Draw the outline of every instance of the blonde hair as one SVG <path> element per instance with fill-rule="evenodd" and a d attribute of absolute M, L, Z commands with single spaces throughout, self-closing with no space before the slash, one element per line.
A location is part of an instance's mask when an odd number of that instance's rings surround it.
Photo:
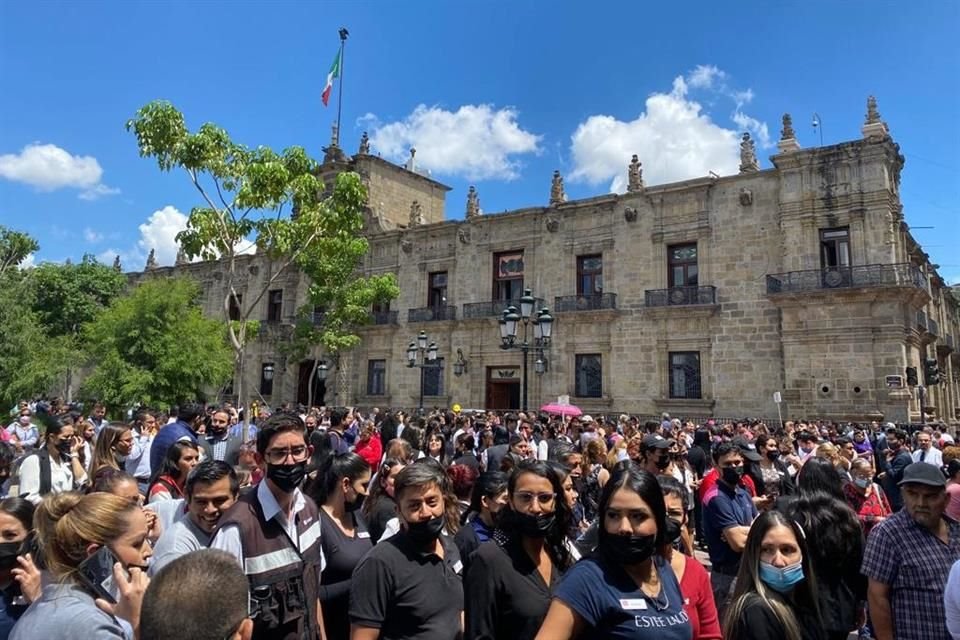
<path fill-rule="evenodd" d="M 60 579 L 67 579 L 87 556 L 87 548 L 89 544 L 107 545 L 125 533 L 128 527 L 127 517 L 140 507 L 127 498 L 100 492 L 84 495 L 78 492 L 64 492 L 47 495 L 36 509 L 34 516 L 34 526 L 37 532 L 37 539 L 49 569 L 54 576 Z"/>
<path fill-rule="evenodd" d="M 115 457 L 114 448 L 125 433 L 132 430 L 131 425 L 121 422 L 111 422 L 105 425 L 97 437 L 90 465 L 88 470 L 93 477 L 102 467 L 109 467 L 115 470 L 123 471 Z"/>

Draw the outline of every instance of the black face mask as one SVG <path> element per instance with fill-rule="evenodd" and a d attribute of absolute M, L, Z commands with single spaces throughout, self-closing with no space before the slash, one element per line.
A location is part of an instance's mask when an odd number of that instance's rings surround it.
<path fill-rule="evenodd" d="M 345 502 L 344 508 L 346 512 L 354 512 L 359 510 L 362 506 L 365 497 L 366 496 L 362 494 L 358 494 L 355 500 L 351 502 Z"/>
<path fill-rule="evenodd" d="M 532 538 L 543 538 L 549 533 L 556 520 L 556 512 L 535 514 L 528 514 L 516 512 L 511 509 L 506 512 L 503 519 L 506 526 L 524 536 Z"/>
<path fill-rule="evenodd" d="M 305 476 L 306 461 L 302 461 L 291 465 L 276 465 L 268 464 L 267 467 L 266 477 L 272 481 L 280 490 L 286 493 L 292 493 L 300 484 Z"/>
<path fill-rule="evenodd" d="M 722 480 L 727 484 L 733 486 L 737 486 L 739 483 L 744 471 L 743 466 L 738 467 L 724 467 L 722 470 Z"/>
<path fill-rule="evenodd" d="M 672 544 L 679 541 L 681 537 L 682 527 L 680 522 L 672 518 L 667 518 L 666 522 L 664 539 Z"/>
<path fill-rule="evenodd" d="M 73 443 L 71 440 L 57 440 L 56 447 L 62 456 L 68 456 L 72 453 L 72 449 Z"/>
<path fill-rule="evenodd" d="M 602 530 L 597 549 L 610 561 L 619 565 L 632 565 L 643 562 L 652 556 L 656 548 L 656 536 L 652 534 L 641 536 L 631 536 L 613 535 Z"/>
<path fill-rule="evenodd" d="M 669 466 L 670 462 L 670 456 L 669 455 L 665 456 L 662 456 L 656 459 L 655 462 L 656 467 L 660 470 L 664 470 Z"/>
<path fill-rule="evenodd" d="M 414 523 L 406 523 L 406 532 L 413 542 L 417 544 L 424 545 L 435 542 L 443 529 L 445 520 L 443 516 L 437 516 L 427 520 Z"/>
<path fill-rule="evenodd" d="M 771 461 L 775 461 L 779 459 L 781 454 L 778 450 L 768 450 L 766 453 L 766 457 Z"/>
<path fill-rule="evenodd" d="M 18 565 L 17 558 L 21 554 L 21 550 L 23 546 L 23 542 L 5 542 L 0 544 L 0 570 L 9 570 L 14 568 Z"/>

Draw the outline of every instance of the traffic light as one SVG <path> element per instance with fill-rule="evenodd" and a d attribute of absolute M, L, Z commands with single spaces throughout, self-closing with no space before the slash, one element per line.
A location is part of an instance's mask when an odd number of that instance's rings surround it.
<path fill-rule="evenodd" d="M 908 386 L 916 386 L 919 384 L 918 375 L 918 371 L 916 367 L 906 367 L 906 381 Z"/>
<path fill-rule="evenodd" d="M 940 383 L 941 379 L 937 360 L 933 358 L 926 358 L 924 361 L 924 381 L 926 386 L 932 386 Z"/>

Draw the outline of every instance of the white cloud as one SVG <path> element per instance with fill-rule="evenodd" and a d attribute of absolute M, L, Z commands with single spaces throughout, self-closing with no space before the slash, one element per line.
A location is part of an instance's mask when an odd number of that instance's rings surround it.
<path fill-rule="evenodd" d="M 464 105 L 454 112 L 436 106 L 430 107 L 420 104 L 408 117 L 396 122 L 381 124 L 374 114 L 366 114 L 358 121 L 371 129 L 370 139 L 373 150 L 394 161 L 405 162 L 409 157 L 409 148 L 416 147 L 416 162 L 419 167 L 441 174 L 462 176 L 470 180 L 497 179 L 511 180 L 518 177 L 521 165 L 515 156 L 530 153 L 539 153 L 541 137 L 521 128 L 517 121 L 518 112 L 511 107 L 496 109 L 491 105 Z"/>
<path fill-rule="evenodd" d="M 609 180 L 611 192 L 625 192 L 627 180 L 626 171 L 631 155 L 637 153 L 643 165 L 643 176 L 646 184 L 661 184 L 710 175 L 711 171 L 721 175 L 737 173 L 739 165 L 739 138 L 742 131 L 749 130 L 761 147 L 771 146 L 767 125 L 743 113 L 741 107 L 754 98 L 751 90 L 736 90 L 729 88 L 729 75 L 712 65 L 700 65 L 686 76 L 675 77 L 670 93 L 657 92 L 647 98 L 644 110 L 634 120 L 624 121 L 608 115 L 592 115 L 579 125 L 571 138 L 571 151 L 574 167 L 569 180 L 595 184 Z M 730 99 L 737 106 L 729 118 L 738 129 L 728 128 L 716 122 L 690 94 L 695 89 Z"/>
<path fill-rule="evenodd" d="M 63 188 L 76 188 L 82 190 L 79 197 L 86 200 L 92 200 L 102 196 L 119 193 L 119 189 L 108 187 L 100 182 L 103 171 L 95 157 L 89 156 L 75 156 L 53 144 L 32 143 L 24 147 L 19 154 L 8 154 L 0 155 L 0 177 L 33 186 L 43 191 L 51 191 Z"/>
<path fill-rule="evenodd" d="M 30 253 L 22 259 L 18 265 L 20 269 L 29 269 L 35 266 L 35 253 Z"/>
<path fill-rule="evenodd" d="M 103 240 L 103 234 L 95 231 L 89 228 L 84 228 L 83 232 L 83 236 L 86 242 L 90 244 L 95 244 Z"/>

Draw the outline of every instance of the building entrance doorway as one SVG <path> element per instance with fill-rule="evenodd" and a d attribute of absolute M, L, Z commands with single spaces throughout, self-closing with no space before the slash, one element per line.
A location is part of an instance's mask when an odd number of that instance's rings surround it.
<path fill-rule="evenodd" d="M 494 410 L 520 410 L 521 385 L 519 371 L 516 367 L 487 367 L 486 397 L 486 408 Z"/>
<path fill-rule="evenodd" d="M 324 399 L 326 390 L 325 381 L 319 379 L 318 372 L 314 372 L 315 360 L 305 360 L 299 364 L 297 403 L 309 407 L 311 382 L 311 374 L 313 391 L 312 396 L 312 406 L 324 406 Z"/>

